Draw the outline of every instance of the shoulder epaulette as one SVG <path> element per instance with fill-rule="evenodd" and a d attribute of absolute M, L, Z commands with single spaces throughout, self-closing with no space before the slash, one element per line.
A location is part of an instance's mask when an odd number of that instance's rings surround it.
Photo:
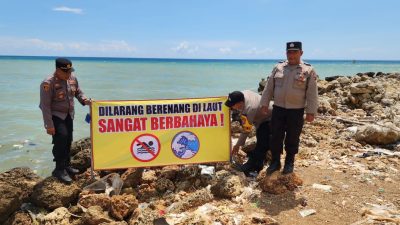
<path fill-rule="evenodd" d="M 51 83 L 54 77 L 53 76 L 49 76 L 43 80 L 42 83 Z"/>

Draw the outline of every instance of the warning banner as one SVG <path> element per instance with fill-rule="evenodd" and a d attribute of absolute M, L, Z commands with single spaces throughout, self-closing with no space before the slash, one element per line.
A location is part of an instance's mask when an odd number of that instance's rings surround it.
<path fill-rule="evenodd" d="M 121 168 L 140 167 L 186 164 L 230 161 L 230 119 L 229 108 L 224 105 L 227 97 L 213 97 L 211 98 L 159 100 L 131 101 L 92 101 L 91 114 L 92 119 L 91 126 L 92 148 L 92 168 L 96 170 L 121 169 Z"/>

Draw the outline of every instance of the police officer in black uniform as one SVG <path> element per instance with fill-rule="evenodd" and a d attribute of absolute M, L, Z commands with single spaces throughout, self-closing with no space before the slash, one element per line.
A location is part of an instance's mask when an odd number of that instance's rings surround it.
<path fill-rule="evenodd" d="M 68 184 L 72 182 L 70 175 L 79 173 L 80 171 L 70 166 L 70 150 L 73 137 L 74 100 L 74 97 L 77 98 L 82 105 L 91 105 L 91 99 L 86 97 L 80 88 L 77 79 L 73 74 L 74 69 L 70 60 L 65 58 L 58 58 L 55 60 L 56 70 L 41 83 L 40 88 L 40 104 L 39 106 L 43 115 L 44 124 L 47 134 L 52 135 L 52 143 L 54 144 L 52 152 L 56 163 L 56 167 L 52 173 L 53 176 Z"/>

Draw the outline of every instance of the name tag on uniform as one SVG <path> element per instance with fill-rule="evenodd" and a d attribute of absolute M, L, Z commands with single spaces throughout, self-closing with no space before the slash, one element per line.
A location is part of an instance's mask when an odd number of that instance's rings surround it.
<path fill-rule="evenodd" d="M 302 73 L 298 73 L 300 74 L 297 74 L 296 78 L 295 76 L 296 81 L 301 82 L 305 82 L 306 79 L 304 74 Z"/>

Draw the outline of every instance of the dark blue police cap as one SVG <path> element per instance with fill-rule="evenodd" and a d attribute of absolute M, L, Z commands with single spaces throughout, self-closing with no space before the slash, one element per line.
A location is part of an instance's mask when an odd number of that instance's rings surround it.
<path fill-rule="evenodd" d="M 74 71 L 74 68 L 72 67 L 72 63 L 69 59 L 65 58 L 58 58 L 55 60 L 56 66 L 56 68 L 59 68 L 63 70 L 69 70 Z"/>
<path fill-rule="evenodd" d="M 293 41 L 295 42 L 287 42 L 286 45 L 286 49 L 287 51 L 292 50 L 302 50 L 302 43 L 297 41 Z"/>
<path fill-rule="evenodd" d="M 227 101 L 225 103 L 226 106 L 231 107 L 237 103 L 243 101 L 244 101 L 244 94 L 242 92 L 238 91 L 234 91 L 234 92 L 229 93 Z"/>

